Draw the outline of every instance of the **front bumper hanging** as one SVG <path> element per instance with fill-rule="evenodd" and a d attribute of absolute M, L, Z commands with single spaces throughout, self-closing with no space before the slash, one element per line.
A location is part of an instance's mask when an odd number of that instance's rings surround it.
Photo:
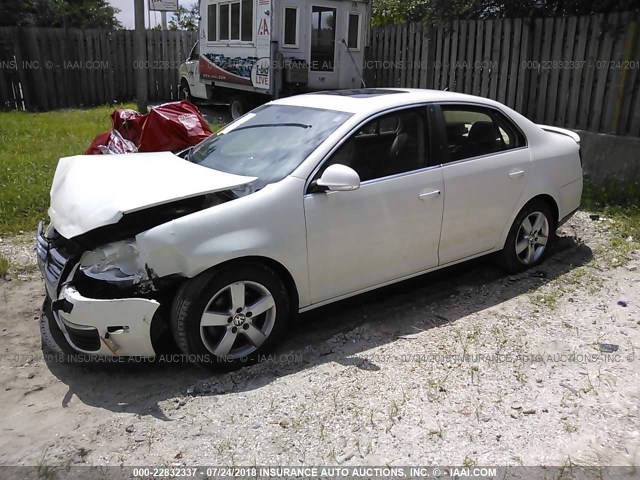
<path fill-rule="evenodd" d="M 79 353 L 109 357 L 126 356 L 152 357 L 156 355 L 151 339 L 151 322 L 160 304 L 155 300 L 140 298 L 106 299 L 94 299 L 83 296 L 69 283 L 62 280 L 71 276 L 74 262 L 63 247 L 57 246 L 45 235 L 42 223 L 38 227 L 37 245 L 38 263 L 44 279 L 47 293 L 52 302 L 50 311 L 45 313 L 51 315 L 71 347 Z"/>

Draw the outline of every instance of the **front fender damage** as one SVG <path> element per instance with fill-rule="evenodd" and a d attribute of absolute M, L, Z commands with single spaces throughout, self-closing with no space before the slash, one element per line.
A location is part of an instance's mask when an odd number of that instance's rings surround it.
<path fill-rule="evenodd" d="M 50 301 L 45 302 L 41 323 L 55 334 L 56 340 L 62 350 L 99 357 L 118 357 L 122 356 L 153 357 L 160 352 L 174 348 L 168 321 L 175 294 L 185 277 L 178 270 L 168 273 L 164 263 L 171 260 L 169 255 L 150 261 L 142 242 L 137 247 L 141 272 L 130 277 L 80 268 L 80 260 L 86 252 L 100 248 L 110 243 L 138 238 L 145 232 L 195 213 L 227 202 L 235 198 L 231 192 L 216 192 L 125 215 L 117 224 L 104 226 L 69 239 L 62 237 L 52 225 L 47 235 L 41 232 L 41 267 L 43 274 L 53 267 L 60 267 L 56 279 L 51 278 Z M 51 255 L 61 259 L 57 265 L 51 265 Z"/>

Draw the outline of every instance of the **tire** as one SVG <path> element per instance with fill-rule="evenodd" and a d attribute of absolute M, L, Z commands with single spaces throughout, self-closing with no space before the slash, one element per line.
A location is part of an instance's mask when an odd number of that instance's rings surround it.
<path fill-rule="evenodd" d="M 182 79 L 180 84 L 179 91 L 179 100 L 185 100 L 194 103 L 194 100 L 190 92 L 190 89 L 188 83 L 185 79 Z"/>
<path fill-rule="evenodd" d="M 258 362 L 260 357 L 278 342 L 285 330 L 290 314 L 290 301 L 282 280 L 268 267 L 255 263 L 242 263 L 224 266 L 204 273 L 184 283 L 176 294 L 171 315 L 171 329 L 178 346 L 191 362 L 212 370 L 229 371 Z M 211 325 L 202 325 L 203 320 Z M 256 307 L 261 311 L 256 314 Z"/>
<path fill-rule="evenodd" d="M 55 320 L 51 308 L 51 299 L 47 296 L 44 301 L 41 311 L 40 320 L 41 344 L 43 353 L 48 356 L 57 356 L 58 358 L 68 362 L 71 357 L 77 353 L 67 341 Z"/>
<path fill-rule="evenodd" d="M 247 111 L 247 103 L 244 97 L 240 96 L 234 96 L 230 98 L 229 106 L 230 114 L 233 120 L 239 118 L 244 115 Z"/>
<path fill-rule="evenodd" d="M 507 237 L 504 247 L 500 255 L 500 265 L 510 273 L 517 273 L 533 267 L 541 263 L 547 255 L 555 239 L 555 231 L 556 227 L 553 214 L 548 204 L 540 200 L 533 200 L 526 205 L 516 217 Z"/>

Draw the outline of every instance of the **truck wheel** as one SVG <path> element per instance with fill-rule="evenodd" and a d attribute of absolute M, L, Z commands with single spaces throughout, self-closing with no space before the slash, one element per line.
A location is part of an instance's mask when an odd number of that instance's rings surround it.
<path fill-rule="evenodd" d="M 230 113 L 233 120 L 235 120 L 239 118 L 245 114 L 247 110 L 247 104 L 245 99 L 241 96 L 235 96 L 230 99 L 229 109 L 230 107 Z"/>
<path fill-rule="evenodd" d="M 180 84 L 179 91 L 179 100 L 185 100 L 193 103 L 194 99 L 191 95 L 189 86 L 187 81 L 183 79 L 182 79 Z"/>

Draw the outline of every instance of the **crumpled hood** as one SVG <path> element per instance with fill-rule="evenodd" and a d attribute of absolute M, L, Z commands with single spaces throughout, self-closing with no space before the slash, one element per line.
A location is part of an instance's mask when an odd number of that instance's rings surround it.
<path fill-rule="evenodd" d="M 88 155 L 60 158 L 51 187 L 51 203 L 49 215 L 54 227 L 64 238 L 71 238 L 102 226 L 116 223 L 126 214 L 147 208 L 198 195 L 231 189 L 252 182 L 255 178 L 235 175 L 213 170 L 187 161 L 169 152 L 115 155 Z"/>

